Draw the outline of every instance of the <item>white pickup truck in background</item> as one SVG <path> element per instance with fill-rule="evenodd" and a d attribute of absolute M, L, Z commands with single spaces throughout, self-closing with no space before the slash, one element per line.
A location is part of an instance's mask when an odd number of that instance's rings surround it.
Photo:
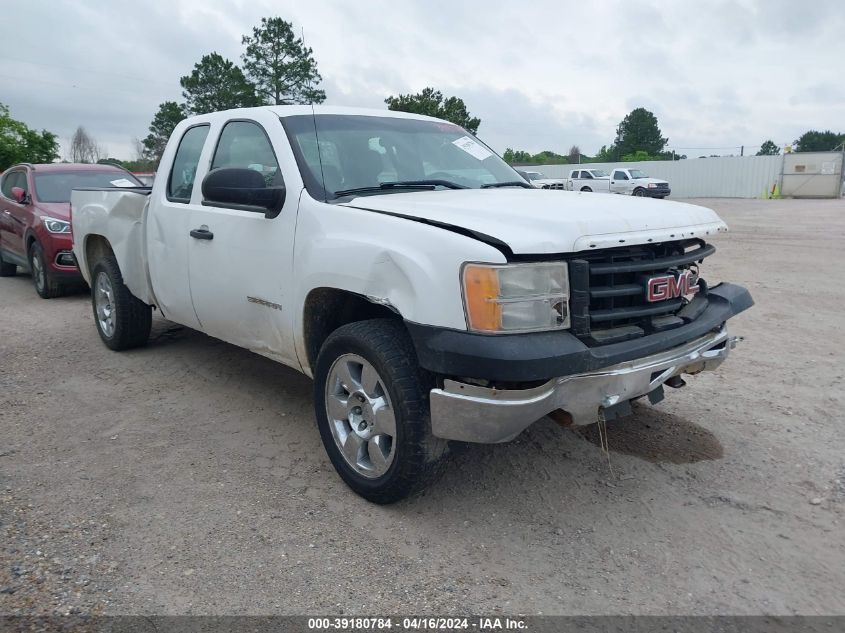
<path fill-rule="evenodd" d="M 735 342 L 725 322 L 754 303 L 746 289 L 729 283 L 709 286 L 702 275 L 703 261 L 716 251 L 710 241 L 728 228 L 712 210 L 699 206 L 535 190 L 483 143 L 461 128 L 445 121 L 407 113 L 317 106 L 275 106 L 218 112 L 189 118 L 178 124 L 165 150 L 152 189 L 83 189 L 72 192 L 73 253 L 91 290 L 95 326 L 103 342 L 114 351 L 143 345 L 149 337 L 153 309 L 172 321 L 272 358 L 313 378 L 316 423 L 327 454 L 342 479 L 361 496 L 378 503 L 390 503 L 422 488 L 438 470 L 452 442 L 506 442 L 549 413 L 578 426 L 630 414 L 630 401 L 642 397 L 658 403 L 666 386 L 683 387 L 682 375 L 715 369 L 728 355 Z"/>
<path fill-rule="evenodd" d="M 570 171 L 569 177 L 566 180 L 566 189 L 571 191 L 606 193 L 610 193 L 609 174 L 599 169 L 576 169 Z"/>
<path fill-rule="evenodd" d="M 516 169 L 516 171 L 532 185 L 536 188 L 541 189 L 566 190 L 566 179 L 561 179 L 547 178 L 539 172 L 533 171 L 527 171 Z"/>
<path fill-rule="evenodd" d="M 649 197 L 662 199 L 670 195 L 671 191 L 667 181 L 648 177 L 645 173 L 638 169 L 614 168 L 611 173 L 609 185 L 611 193 L 630 195 L 641 197 Z"/>

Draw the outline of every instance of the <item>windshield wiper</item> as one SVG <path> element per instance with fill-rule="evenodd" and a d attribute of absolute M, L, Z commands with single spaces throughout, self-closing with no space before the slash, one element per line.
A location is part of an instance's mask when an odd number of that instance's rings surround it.
<path fill-rule="evenodd" d="M 445 187 L 451 189 L 463 189 L 467 188 L 466 186 L 446 180 L 434 179 L 426 180 L 400 181 L 381 183 L 378 185 L 335 191 L 334 195 L 338 197 L 359 193 L 369 193 L 395 189 L 404 189 L 433 190 L 438 186 Z"/>
<path fill-rule="evenodd" d="M 506 182 L 501 182 L 482 184 L 481 187 L 482 189 L 487 188 L 512 187 L 535 188 L 525 182 L 521 181 L 510 181 Z"/>

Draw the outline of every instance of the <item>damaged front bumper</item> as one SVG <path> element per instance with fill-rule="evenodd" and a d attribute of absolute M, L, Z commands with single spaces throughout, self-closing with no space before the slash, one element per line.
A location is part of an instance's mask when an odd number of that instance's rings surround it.
<path fill-rule="evenodd" d="M 626 413 L 631 400 L 651 393 L 658 400 L 662 395 L 662 386 L 668 381 L 677 382 L 680 374 L 693 374 L 719 367 L 738 340 L 728 335 L 725 325 L 718 329 L 675 348 L 638 359 L 631 360 L 598 370 L 555 378 L 537 387 L 521 390 L 503 390 L 479 386 L 446 379 L 443 388 L 431 390 L 430 398 L 433 435 L 444 439 L 483 443 L 497 443 L 511 440 L 538 419 L 559 409 L 568 413 L 575 425 L 592 424 L 603 413 L 609 418 Z"/>

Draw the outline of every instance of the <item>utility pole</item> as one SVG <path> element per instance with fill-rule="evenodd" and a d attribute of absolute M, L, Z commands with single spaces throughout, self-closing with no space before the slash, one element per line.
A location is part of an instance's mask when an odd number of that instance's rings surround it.
<path fill-rule="evenodd" d="M 741 146 L 741 153 L 740 155 L 741 157 L 744 156 L 744 146 L 745 145 Z"/>

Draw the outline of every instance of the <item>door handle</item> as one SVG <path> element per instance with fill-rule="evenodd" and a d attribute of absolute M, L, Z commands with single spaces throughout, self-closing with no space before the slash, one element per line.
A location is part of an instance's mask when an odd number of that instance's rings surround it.
<path fill-rule="evenodd" d="M 190 236 L 196 239 L 205 240 L 213 240 L 214 234 L 206 228 L 201 228 L 199 229 L 194 229 L 190 231 Z"/>

